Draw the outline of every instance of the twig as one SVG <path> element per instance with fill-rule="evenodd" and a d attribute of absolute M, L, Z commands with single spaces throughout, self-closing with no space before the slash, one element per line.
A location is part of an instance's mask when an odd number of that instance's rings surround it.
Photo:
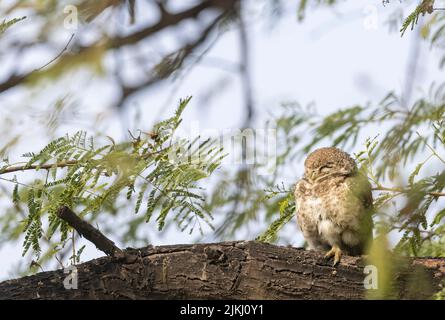
<path fill-rule="evenodd" d="M 242 7 L 242 3 L 239 3 L 239 28 L 241 56 L 240 62 L 241 70 L 241 78 L 243 89 L 244 101 L 244 105 L 246 113 L 243 126 L 248 127 L 253 119 L 255 110 L 254 111 L 254 107 L 252 81 L 250 70 L 250 61 L 249 57 L 250 53 L 249 39 L 246 25 L 244 19 Z"/>
<path fill-rule="evenodd" d="M 58 210 L 57 215 L 58 217 L 66 222 L 73 228 L 82 236 L 94 244 L 97 248 L 105 253 L 109 256 L 114 256 L 118 253 L 122 253 L 122 250 L 117 247 L 114 242 L 109 239 L 104 235 L 97 229 L 85 221 L 80 218 L 69 208 L 65 206 L 63 206 Z"/>
<path fill-rule="evenodd" d="M 145 90 L 166 79 L 183 66 L 187 58 L 192 54 L 194 50 L 201 46 L 209 37 L 214 29 L 218 26 L 220 21 L 228 14 L 225 12 L 221 14 L 204 29 L 198 38 L 193 41 L 186 44 L 177 50 L 165 56 L 158 65 L 159 70 L 156 70 L 156 66 L 152 71 L 153 75 L 149 77 L 144 81 L 134 86 L 129 86 L 125 85 L 121 86 L 122 94 L 121 98 L 115 105 L 121 108 L 127 99 L 137 93 L 141 90 Z M 202 54 L 196 60 L 197 63 L 201 58 Z M 173 97 L 174 93 L 169 95 Z M 159 68 L 160 66 L 164 66 L 163 68 Z M 169 102 L 170 98 L 166 101 Z"/>
<path fill-rule="evenodd" d="M 391 187 L 377 186 L 372 188 L 373 191 L 386 191 L 400 193 L 408 193 L 410 190 L 406 188 L 397 187 L 389 188 Z M 426 192 L 426 194 L 436 197 L 440 197 L 445 196 L 445 193 L 443 192 Z"/>
<path fill-rule="evenodd" d="M 425 144 L 430 150 L 441 162 L 445 164 L 445 159 L 442 158 L 432 146 L 430 146 L 426 139 L 422 136 L 420 134 L 417 130 L 416 133 L 422 140 L 423 140 Z"/>
<path fill-rule="evenodd" d="M 60 168 L 62 168 L 75 165 L 79 163 L 79 161 L 77 160 L 70 160 L 68 161 L 62 161 L 57 163 L 38 165 L 30 165 L 16 166 L 3 169 L 0 170 L 0 175 L 8 173 L 16 172 L 20 171 L 33 170 L 42 169 L 47 170 L 51 169 L 55 167 Z"/>
<path fill-rule="evenodd" d="M 68 161 L 63 161 L 54 163 L 38 165 L 23 165 L 19 166 L 7 167 L 3 169 L 0 169 L 0 175 L 10 173 L 21 171 L 32 170 L 38 170 L 42 169 L 45 170 L 49 170 L 55 167 L 60 168 L 62 168 L 76 165 L 80 163 L 82 161 L 78 160 L 66 160 Z M 139 155 L 139 158 L 143 160 L 161 152 L 165 151 L 167 148 L 165 148 L 154 152 L 146 153 Z"/>
<path fill-rule="evenodd" d="M 74 36 L 74 34 L 72 34 L 69 40 L 63 49 L 52 59 L 44 65 L 38 68 L 32 70 L 27 73 L 21 75 L 17 74 L 14 74 L 9 77 L 5 82 L 1 83 L 0 84 L 0 93 L 5 91 L 20 84 L 25 81 L 31 76 L 40 71 L 61 57 L 65 51 L 66 51 Z"/>
<path fill-rule="evenodd" d="M 38 68 L 33 71 L 34 72 L 40 71 L 51 64 L 62 56 L 68 48 L 69 45 L 74 37 L 75 34 L 73 33 L 69 39 L 67 43 L 63 49 L 51 60 L 44 65 Z"/>

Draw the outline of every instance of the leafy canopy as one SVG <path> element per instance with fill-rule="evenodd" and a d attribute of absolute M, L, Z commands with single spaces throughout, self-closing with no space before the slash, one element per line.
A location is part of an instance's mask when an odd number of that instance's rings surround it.
<path fill-rule="evenodd" d="M 57 211 L 62 206 L 68 206 L 82 218 L 93 224 L 104 211 L 118 201 L 121 194 L 133 207 L 134 213 L 139 215 L 148 223 L 155 213 L 159 231 L 164 228 L 168 216 L 172 215 L 181 230 L 189 228 L 191 233 L 195 226 L 194 222 L 199 219 L 211 226 L 212 215 L 203 208 L 204 196 L 198 184 L 200 180 L 208 177 L 218 168 L 223 157 L 222 148 L 209 139 L 201 142 L 198 136 L 192 141 L 185 139 L 175 138 L 175 131 L 181 123 L 181 116 L 190 98 L 181 101 L 174 116 L 157 124 L 151 133 L 140 132 L 137 137 L 132 136 L 131 141 L 117 144 L 108 136 L 108 143 L 96 145 L 96 139 L 82 131 L 59 138 L 51 142 L 38 152 L 32 152 L 22 155 L 28 159 L 24 165 L 9 163 L 8 159 L 4 159 L 0 166 L 0 179 L 9 181 L 15 185 L 12 198 L 15 207 L 26 206 L 28 212 L 17 227 L 4 228 L 2 234 L 25 233 L 23 255 L 31 249 L 39 259 L 41 252 L 41 241 L 50 242 L 51 255 L 63 248 L 74 236 L 73 231 L 64 221 L 57 217 Z M 24 170 L 44 171 L 44 178 L 35 180 L 28 184 L 23 183 L 16 177 Z M 5 174 L 17 173 L 12 179 L 2 178 Z"/>

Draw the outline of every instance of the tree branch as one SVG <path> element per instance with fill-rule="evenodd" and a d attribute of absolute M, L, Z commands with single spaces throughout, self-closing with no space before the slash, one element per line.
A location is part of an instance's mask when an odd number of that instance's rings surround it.
<path fill-rule="evenodd" d="M 70 208 L 64 206 L 59 209 L 57 213 L 58 217 L 66 222 L 73 228 L 82 236 L 93 243 L 98 249 L 110 256 L 114 255 L 122 252 L 115 244 L 98 230 L 85 221 L 79 218 Z"/>
<path fill-rule="evenodd" d="M 242 241 L 207 244 L 177 245 L 155 247 L 151 246 L 139 249 L 128 249 L 123 252 L 139 257 L 130 261 L 111 257 L 103 257 L 76 266 L 77 289 L 65 289 L 64 281 L 68 275 L 62 269 L 50 272 L 43 272 L 35 275 L 0 283 L 0 299 L 365 299 L 369 291 L 364 286 L 364 260 L 359 257 L 343 257 L 341 263 L 335 268 L 323 258 L 323 253 L 296 248 L 271 245 L 263 243 Z M 440 289 L 440 283 L 445 277 L 445 259 L 417 258 L 396 263 L 398 267 L 403 266 L 389 279 L 396 293 L 394 298 L 409 299 L 427 299 Z"/>
<path fill-rule="evenodd" d="M 7 167 L 0 169 L 0 175 L 22 171 L 33 170 L 49 170 L 55 167 L 59 168 L 63 168 L 76 165 L 82 162 L 79 160 L 67 160 L 53 163 L 36 165 L 26 165 Z M 155 152 L 144 153 L 139 155 L 138 158 L 142 160 L 146 159 L 154 155 L 164 151 L 169 147 L 161 149 Z"/>
<path fill-rule="evenodd" d="M 209 9 L 218 9 L 229 10 L 238 0 L 205 0 L 190 8 L 178 13 L 172 14 L 164 10 L 159 21 L 153 25 L 144 28 L 129 35 L 112 37 L 106 41 L 106 49 L 117 49 L 129 45 L 137 44 L 140 41 L 148 38 L 169 27 L 177 25 L 185 20 L 197 18 L 199 14 Z M 35 71 L 35 70 L 22 74 L 13 74 L 4 81 L 0 83 L 0 93 L 4 92 L 12 88 L 25 82 Z M 76 54 L 80 54 L 93 48 L 103 46 L 103 39 L 101 39 L 88 46 L 82 46 L 78 47 Z"/>
<path fill-rule="evenodd" d="M 31 75 L 36 73 L 40 71 L 50 65 L 63 56 L 63 55 L 68 49 L 68 48 L 74 37 L 74 34 L 72 34 L 63 49 L 53 58 L 42 66 L 31 71 L 26 74 L 20 75 L 14 74 L 8 79 L 4 82 L 0 84 L 0 93 L 5 91 L 15 86 L 20 84 L 31 76 Z"/>
<path fill-rule="evenodd" d="M 373 191 L 385 191 L 399 193 L 409 193 L 411 189 L 399 187 L 391 187 L 393 188 L 381 186 L 377 186 L 372 188 Z M 443 192 L 426 192 L 426 194 L 436 197 L 440 197 L 445 196 L 445 193 Z"/>
<path fill-rule="evenodd" d="M 121 99 L 115 105 L 119 107 L 124 104 L 126 100 L 141 90 L 146 89 L 167 78 L 175 71 L 182 67 L 185 61 L 191 54 L 191 53 L 208 39 L 213 30 L 225 16 L 224 12 L 214 20 L 205 28 L 197 39 L 192 42 L 186 44 L 175 52 L 166 56 L 157 66 L 153 71 L 153 75 L 141 83 L 131 86 L 121 85 L 122 94 Z"/>
<path fill-rule="evenodd" d="M 210 8 L 221 8 L 226 9 L 231 7 L 237 0 L 224 0 L 226 1 L 218 0 L 205 0 L 195 6 L 177 14 L 171 14 L 166 11 L 162 12 L 161 19 L 154 25 L 141 29 L 141 30 L 126 36 L 112 38 L 108 43 L 108 49 L 116 49 L 125 46 L 134 44 L 164 29 L 178 24 L 184 20 L 196 18 L 200 13 Z M 99 45 L 101 41 L 92 45 L 93 46 Z M 84 50 L 89 48 L 92 46 L 81 48 Z"/>
<path fill-rule="evenodd" d="M 244 106 L 246 113 L 245 118 L 243 123 L 243 127 L 245 128 L 249 127 L 253 119 L 255 110 L 254 106 L 252 77 L 250 71 L 250 50 L 248 33 L 243 10 L 240 7 L 239 12 L 239 23 L 240 45 L 240 53 L 241 79 L 243 88 L 244 102 Z M 242 152 L 245 153 L 245 147 Z M 239 5 L 241 6 L 241 2 Z"/>
<path fill-rule="evenodd" d="M 27 165 L 19 166 L 7 167 L 3 169 L 0 169 L 0 175 L 10 173 L 21 171 L 34 170 L 38 170 L 42 169 L 45 170 L 49 170 L 55 167 L 60 168 L 62 168 L 75 165 L 79 163 L 79 161 L 77 160 L 69 160 L 67 161 L 63 161 L 56 163 L 49 164 L 35 165 Z"/>

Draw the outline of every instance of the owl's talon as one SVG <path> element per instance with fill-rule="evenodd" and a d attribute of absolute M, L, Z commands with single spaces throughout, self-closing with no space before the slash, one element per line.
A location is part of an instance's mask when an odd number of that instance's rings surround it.
<path fill-rule="evenodd" d="M 341 258 L 341 251 L 339 250 L 336 254 L 334 258 L 333 267 L 334 267 L 340 262 Z"/>
<path fill-rule="evenodd" d="M 327 259 L 334 257 L 333 267 L 334 267 L 340 262 L 342 254 L 342 252 L 340 248 L 336 246 L 333 246 L 325 255 L 324 257 Z"/>

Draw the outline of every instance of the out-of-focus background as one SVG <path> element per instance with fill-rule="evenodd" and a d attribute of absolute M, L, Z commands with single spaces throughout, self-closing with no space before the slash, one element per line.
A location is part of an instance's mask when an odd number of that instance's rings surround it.
<path fill-rule="evenodd" d="M 430 83 L 443 77 L 437 67 L 439 56 L 430 51 L 429 43 L 421 41 L 418 29 L 401 36 L 399 31 L 403 14 L 414 8 L 417 1 L 392 1 L 384 6 L 381 1 L 340 1 L 331 6 L 315 1 L 306 8 L 304 20 L 298 11 L 299 1 L 254 0 L 250 1 L 147 1 L 139 0 L 132 6 L 132 1 L 1 1 L 0 6 L 1 19 L 27 18 L 10 27 L 0 38 L 0 115 L 0 149 L 4 148 L 11 161 L 21 161 L 20 154 L 40 149 L 53 138 L 82 129 L 93 135 L 110 136 L 117 141 L 129 140 L 129 132 L 149 131 L 155 123 L 172 115 L 180 98 L 193 97 L 185 112 L 181 130 L 185 134 L 198 126 L 201 133 L 208 130 L 223 134 L 224 130 L 248 128 L 263 129 L 271 118 L 278 114 L 282 104 L 297 102 L 303 106 L 313 105 L 321 116 L 345 107 L 379 101 L 393 90 L 411 100 L 427 89 Z M 127 220 L 120 217 L 104 217 L 103 227 L 120 246 L 143 245 L 145 241 L 156 245 L 238 239 L 253 239 L 266 229 L 267 220 L 259 209 L 255 217 L 232 233 L 218 232 L 204 226 L 203 234 L 182 232 L 173 225 L 159 233 L 153 223 L 143 224 L 138 231 L 138 239 L 123 240 L 112 233 L 123 228 Z M 6 240 L 4 233 L 0 247 L 0 279 L 15 277 L 25 270 L 31 259 L 22 257 L 22 236 L 13 241 Z M 275 179 L 290 187 L 302 173 L 302 160 L 295 160 Z M 281 233 L 278 243 L 302 246 L 303 241 L 295 223 L 289 223 Z M 378 134 L 377 125 L 349 148 L 349 152 L 362 151 L 364 138 Z M 82 261 L 102 255 L 87 242 Z M 221 17 L 221 13 L 232 10 L 231 6 L 240 7 L 241 18 Z M 240 166 L 226 162 L 220 170 L 234 173 Z M 226 214 L 215 214 L 215 226 L 224 225 Z M 5 192 L 0 199 L 1 207 L 11 207 L 10 201 Z M 8 189 L 12 187 L 7 181 L 0 180 L 1 189 Z M 42 267 L 47 270 L 58 266 L 53 263 Z M 208 188 L 219 185 L 211 180 Z M 169 13 L 163 18 L 162 9 Z M 227 216 L 232 209 L 226 207 Z"/>

